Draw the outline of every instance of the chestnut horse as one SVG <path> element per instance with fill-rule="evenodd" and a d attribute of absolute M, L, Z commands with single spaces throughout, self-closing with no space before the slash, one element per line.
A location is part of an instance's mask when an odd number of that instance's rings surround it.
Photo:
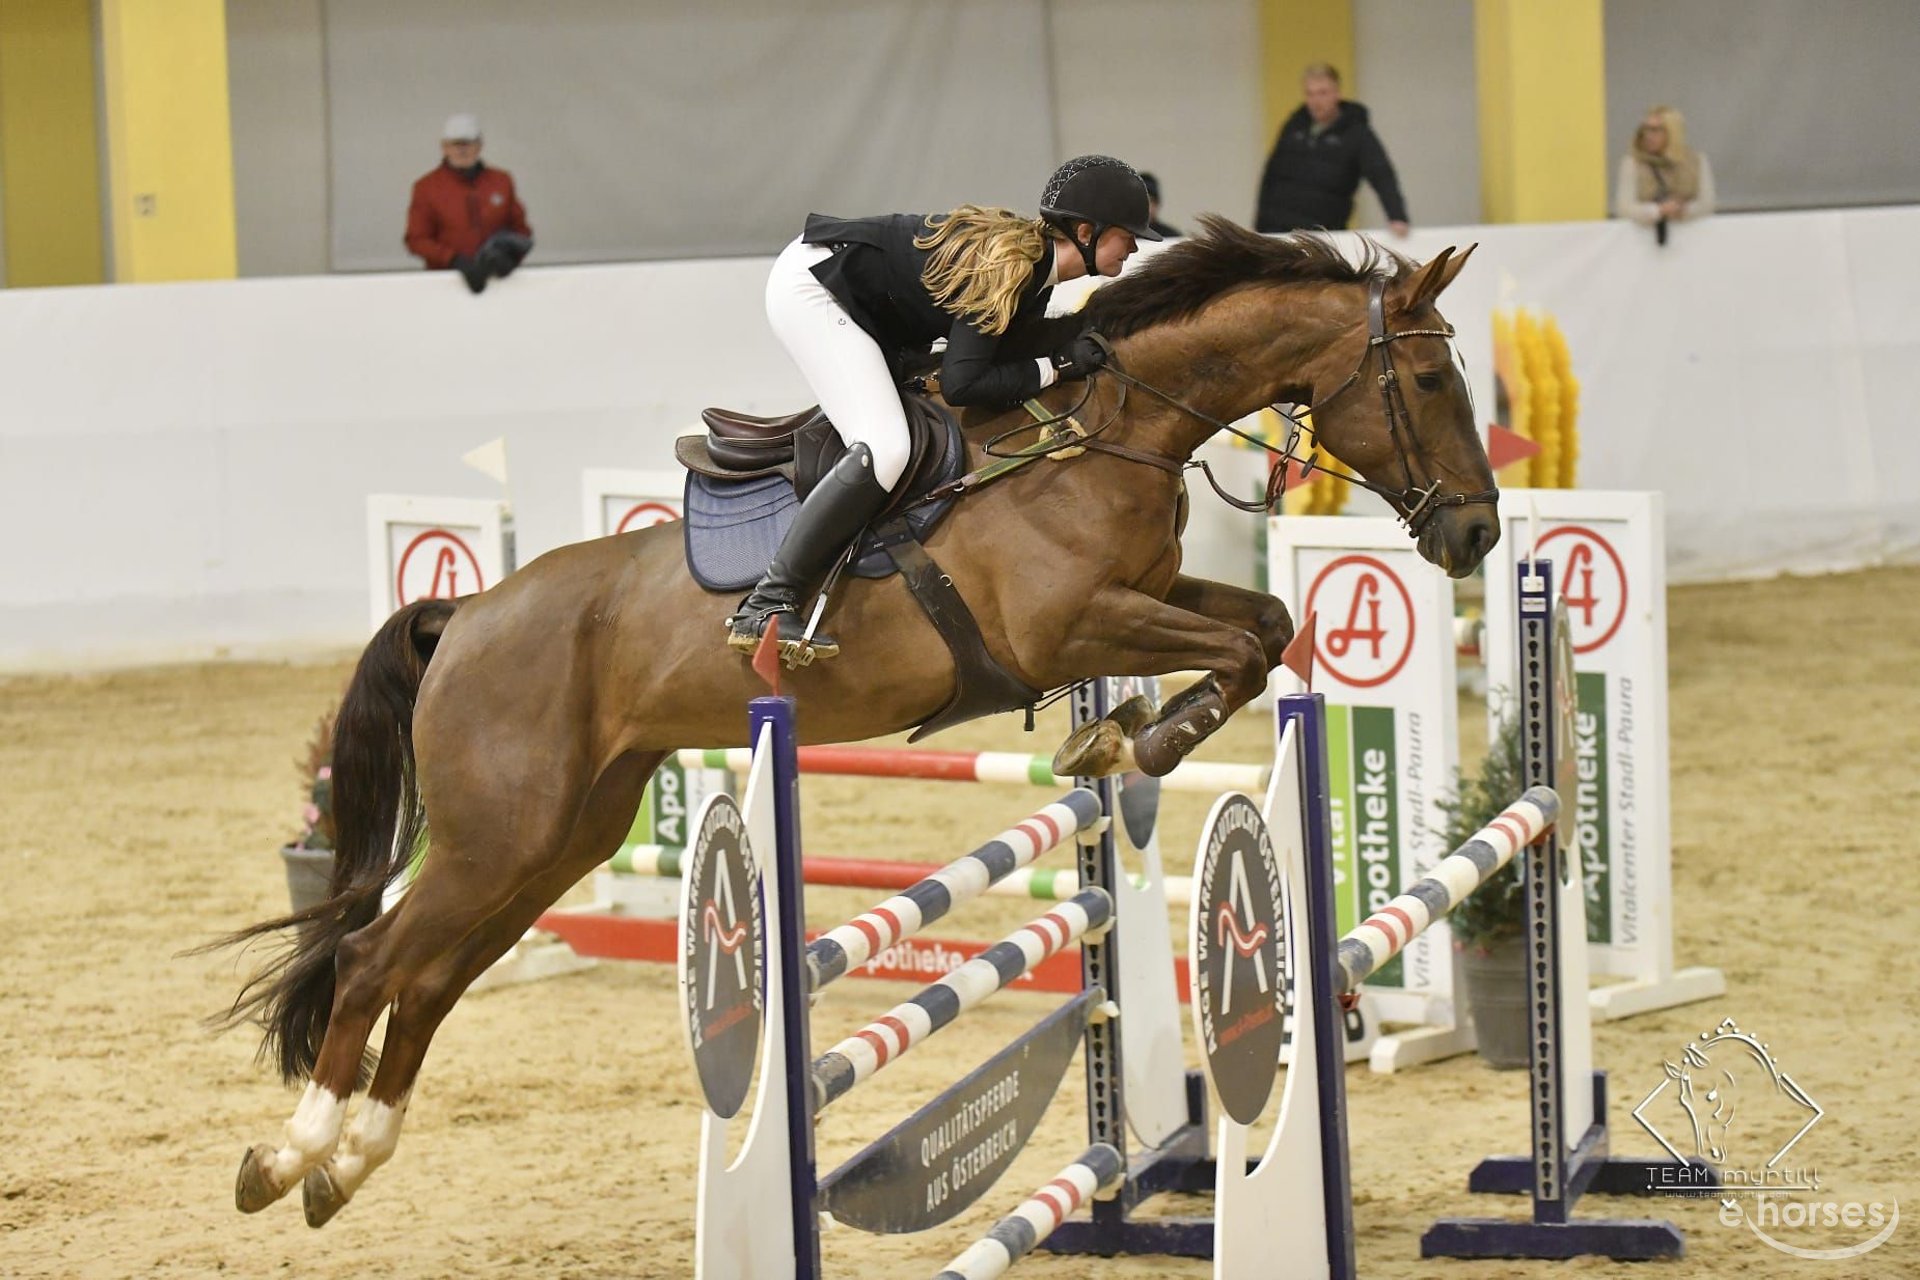
<path fill-rule="evenodd" d="M 687 571 L 678 523 L 560 547 L 478 596 L 404 606 L 371 639 L 338 712 L 333 780 L 338 840 L 331 899 L 318 907 L 243 930 L 228 942 L 286 932 L 293 941 L 237 998 L 228 1020 L 257 1019 L 287 1081 L 307 1083 L 281 1143 L 250 1148 L 236 1180 L 238 1208 L 256 1212 L 302 1182 L 308 1223 L 324 1224 L 394 1152 L 404 1111 L 431 1038 L 458 998 L 560 895 L 617 849 L 656 766 L 676 748 L 744 743 L 746 700 L 765 690 L 745 659 L 725 646 L 723 622 L 737 601 L 701 590 Z M 1162 773 L 1264 687 L 1294 629 L 1277 598 L 1180 573 L 1185 494 L 1180 467 L 1219 425 L 1277 402 L 1313 404 L 1319 445 L 1399 505 L 1424 557 L 1459 577 L 1471 571 L 1498 537 L 1492 476 L 1435 300 L 1466 261 L 1449 249 L 1420 268 L 1369 243 L 1357 265 L 1320 237 L 1267 238 L 1214 218 L 1200 237 L 1172 246 L 1093 295 L 1087 311 L 1124 370 L 1042 396 L 1057 413 L 1086 393 L 1079 419 L 1135 458 L 1097 450 L 1033 463 L 966 496 L 927 544 L 972 608 L 992 656 L 1031 687 L 1046 690 L 1097 676 L 1209 673 L 1158 712 L 1129 718 L 1071 752 L 1064 773 L 1096 773 L 1128 767 L 1120 738 L 1134 737 L 1142 768 Z M 825 619 L 845 652 L 788 676 L 806 742 L 837 742 L 892 733 L 925 721 L 950 698 L 955 673 L 942 642 L 900 579 L 843 582 Z M 431 845 L 403 898 L 381 915 L 382 893 L 402 872 L 424 823 Z M 1017 410 L 967 424 L 974 463 L 989 437 L 1022 421 Z M 365 1100 L 348 1123 L 348 1100 L 373 1066 L 368 1041 L 382 1011 L 390 1018 Z"/>

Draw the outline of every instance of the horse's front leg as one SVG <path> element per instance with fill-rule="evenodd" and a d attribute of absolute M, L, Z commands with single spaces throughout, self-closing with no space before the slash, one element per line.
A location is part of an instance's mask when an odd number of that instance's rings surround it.
<path fill-rule="evenodd" d="M 1102 589 L 1081 612 L 1060 651 L 1061 664 L 1081 674 L 1158 676 L 1180 671 L 1204 670 L 1205 677 L 1149 716 L 1142 707 L 1118 708 L 1114 717 L 1078 729 L 1055 754 L 1054 772 L 1066 776 L 1099 776 L 1129 768 L 1126 738 L 1131 737 L 1132 764 L 1151 776 L 1163 776 L 1264 687 L 1268 670 L 1267 637 L 1252 630 L 1254 609 L 1239 621 L 1219 619 L 1124 587 Z M 1175 588 L 1192 583 L 1191 599 L 1225 600 L 1238 589 L 1182 578 Z M 1246 591 L 1236 605 L 1275 600 Z"/>
<path fill-rule="evenodd" d="M 1279 665 L 1284 651 L 1294 638 L 1295 626 L 1286 605 L 1276 597 L 1249 589 L 1181 574 L 1165 597 L 1168 604 L 1251 632 L 1259 639 L 1268 673 Z"/>

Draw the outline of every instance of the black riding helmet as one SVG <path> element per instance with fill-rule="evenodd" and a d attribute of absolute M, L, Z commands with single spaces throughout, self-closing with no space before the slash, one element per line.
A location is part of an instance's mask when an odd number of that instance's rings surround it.
<path fill-rule="evenodd" d="M 1040 215 L 1078 245 L 1089 276 L 1096 275 L 1094 247 L 1105 230 L 1118 225 L 1139 239 L 1159 242 L 1163 237 L 1149 226 L 1149 202 L 1146 184 L 1132 167 L 1119 159 L 1103 155 L 1083 155 L 1063 163 L 1050 178 L 1040 202 Z M 1081 243 L 1072 233 L 1072 224 L 1080 220 L 1094 224 L 1092 243 Z"/>

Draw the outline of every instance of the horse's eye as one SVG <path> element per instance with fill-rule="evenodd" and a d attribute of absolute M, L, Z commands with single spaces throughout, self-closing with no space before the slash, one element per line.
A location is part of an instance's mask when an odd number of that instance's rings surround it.
<path fill-rule="evenodd" d="M 1442 376 L 1437 373 L 1418 373 L 1415 378 L 1416 385 L 1422 392 L 1437 392 L 1442 386 Z"/>

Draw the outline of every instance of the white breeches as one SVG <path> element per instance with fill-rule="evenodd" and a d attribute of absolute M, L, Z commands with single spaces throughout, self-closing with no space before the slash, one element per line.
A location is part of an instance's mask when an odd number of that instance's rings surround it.
<path fill-rule="evenodd" d="M 776 259 L 766 288 L 766 308 L 770 325 L 811 387 L 841 438 L 848 444 L 863 443 L 871 450 L 876 478 L 890 491 L 898 483 L 910 458 L 908 423 L 890 369 L 877 343 L 854 320 L 812 273 L 811 267 L 830 256 L 829 247 L 804 244 L 796 238 Z"/>

